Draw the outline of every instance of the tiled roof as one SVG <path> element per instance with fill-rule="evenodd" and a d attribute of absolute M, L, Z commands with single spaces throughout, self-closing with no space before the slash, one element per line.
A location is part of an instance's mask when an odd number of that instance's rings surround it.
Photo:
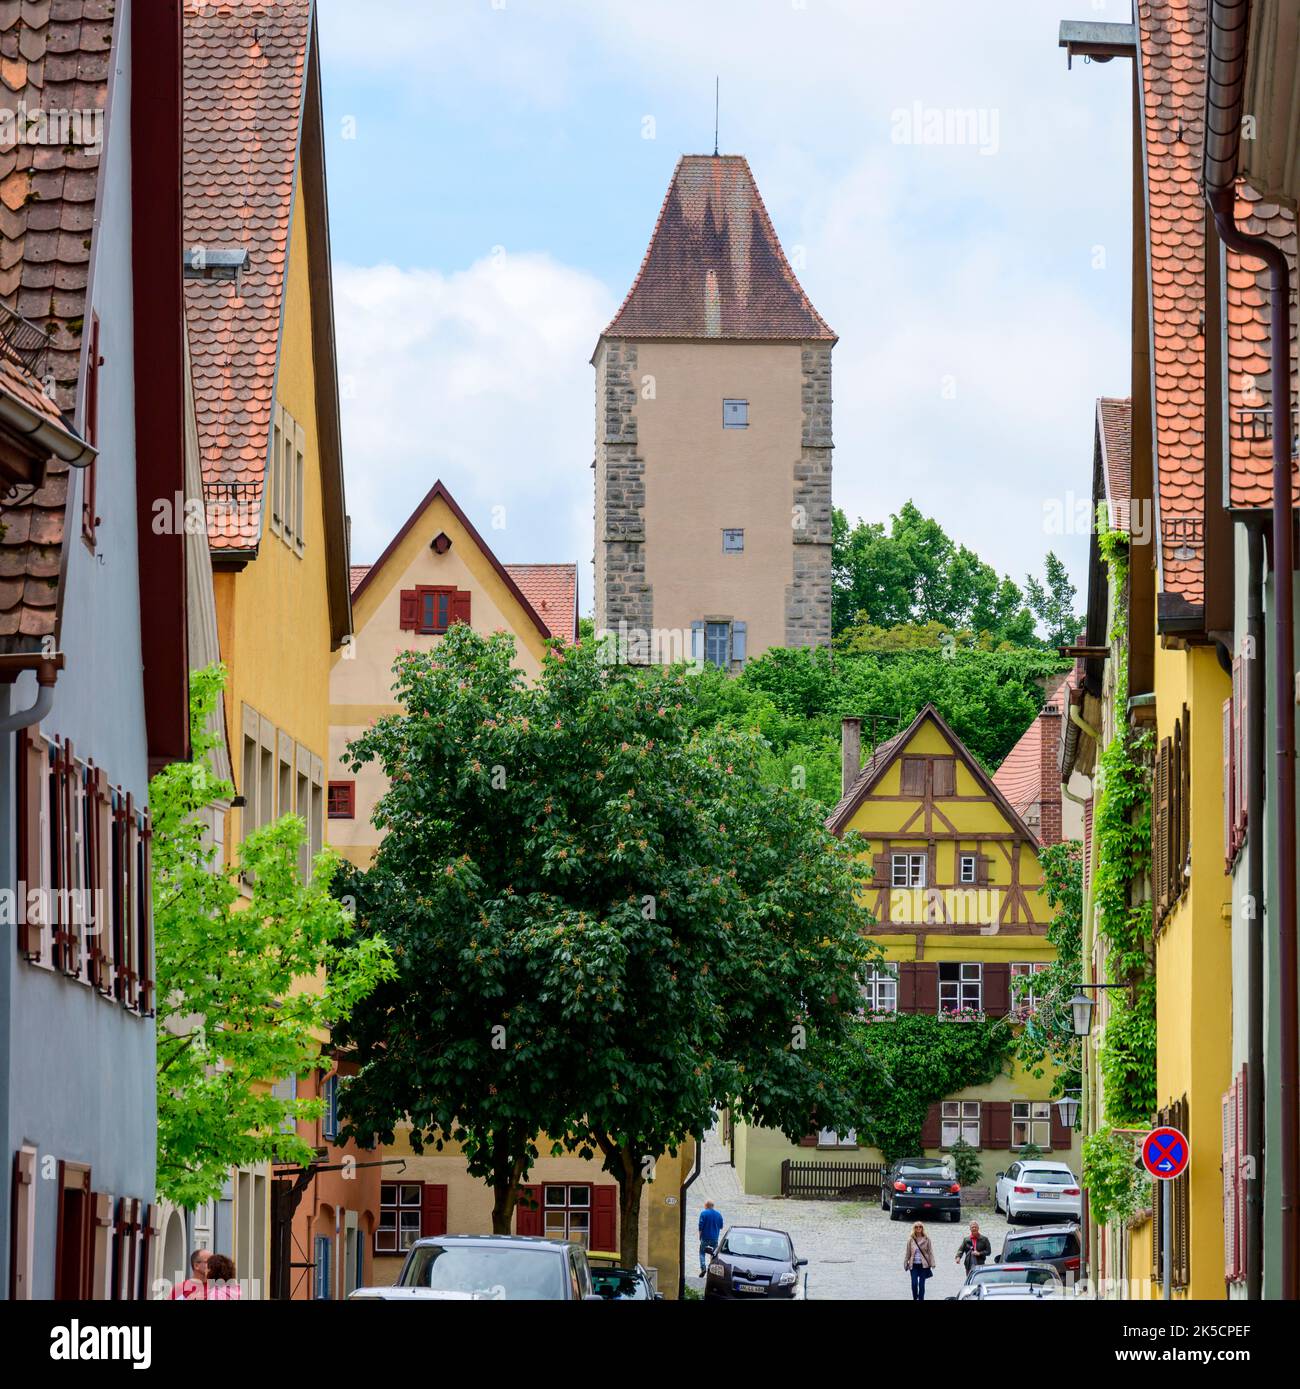
<path fill-rule="evenodd" d="M 193 280 L 186 284 L 186 304 L 205 489 L 238 487 L 240 505 L 227 508 L 225 528 L 209 537 L 213 550 L 250 549 L 260 540 L 259 503 L 268 454 L 311 11 L 311 0 L 186 0 L 184 25 L 185 101 L 185 246 L 248 249 L 250 264 L 238 282 Z"/>
<path fill-rule="evenodd" d="M 1103 456 L 1103 463 L 1107 500 L 1114 504 L 1127 503 L 1131 500 L 1131 403 L 1130 399 L 1100 398 L 1097 405 Z M 1124 509 L 1117 505 L 1115 523 L 1127 526 L 1129 521 Z"/>
<path fill-rule="evenodd" d="M 1269 310 L 1269 272 L 1265 263 L 1229 250 L 1227 257 L 1226 294 L 1227 337 L 1229 486 L 1230 505 L 1237 507 L 1272 507 L 1271 404 L 1271 316 Z M 1288 209 L 1265 201 L 1254 190 L 1239 182 L 1235 210 L 1236 225 L 1253 235 L 1267 236 L 1286 250 L 1295 284 L 1297 251 L 1295 215 Z M 1297 331 L 1297 314 L 1291 314 L 1293 364 Z M 1300 480 L 1300 473 L 1293 469 L 1293 479 Z M 1295 493 L 1300 506 L 1300 484 Z"/>
<path fill-rule="evenodd" d="M 606 336 L 832 340 L 836 337 L 805 295 L 781 248 L 745 157 L 690 155 L 679 159 L 637 279 L 606 331 Z"/>
<path fill-rule="evenodd" d="M 1044 739 L 1059 735 L 1060 726 L 1057 720 L 1047 721 L 1041 714 L 1036 716 L 995 772 L 992 781 L 1015 811 L 1033 827 L 1039 823 L 1039 808 L 1045 793 L 1059 797 L 1059 774 L 1053 784 L 1044 787 Z M 1079 681 L 1077 663 L 1052 689 L 1046 707 L 1054 707 L 1059 711 L 1066 709 L 1069 695 Z"/>
<path fill-rule="evenodd" d="M 1160 533 L 1161 589 L 1199 607 L 1204 602 L 1204 340 L 1205 204 L 1199 189 L 1204 124 L 1206 0 L 1138 0 L 1147 213 L 1150 247 L 1150 309 L 1153 359 L 1155 438 Z"/>
<path fill-rule="evenodd" d="M 834 828 L 842 816 L 846 815 L 854 804 L 863 787 L 874 781 L 889 763 L 895 752 L 911 732 L 911 725 L 878 745 L 869 756 L 858 775 L 833 809 L 825 822 L 828 828 Z"/>
<path fill-rule="evenodd" d="M 350 592 L 354 593 L 361 582 L 369 571 L 371 566 L 367 565 L 352 565 L 350 568 Z"/>
<path fill-rule="evenodd" d="M 80 370 L 93 219 L 101 151 L 92 126 L 81 142 L 16 143 L 0 147 L 0 302 L 41 328 L 52 340 L 44 364 L 59 408 L 70 414 L 75 408 Z M 96 112 L 101 140 L 110 66 L 114 5 L 105 0 L 0 0 L 0 100 L 8 110 Z M 29 649 L 56 632 L 59 607 L 59 576 L 69 478 L 66 465 L 51 463 L 43 485 L 34 495 L 0 509 L 0 648 Z M 16 368 L 5 370 L 5 385 L 31 405 L 44 398 L 30 375 Z"/>
<path fill-rule="evenodd" d="M 553 636 L 567 642 L 576 640 L 578 619 L 577 604 L 577 564 L 530 563 L 526 564 L 506 564 L 505 568 Z"/>

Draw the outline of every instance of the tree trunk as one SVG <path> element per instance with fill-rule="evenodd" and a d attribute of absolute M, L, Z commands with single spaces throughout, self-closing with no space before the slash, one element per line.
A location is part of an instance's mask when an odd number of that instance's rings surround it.
<path fill-rule="evenodd" d="M 624 1267 L 633 1267 L 639 1260 L 639 1217 L 644 1179 L 639 1155 L 624 1144 L 619 1150 L 619 1165 L 615 1174 L 619 1185 L 620 1211 L 620 1258 Z"/>
<path fill-rule="evenodd" d="M 493 1168 L 492 1185 L 493 1191 L 492 1234 L 510 1234 L 514 1210 L 518 1200 L 524 1169 L 524 1158 L 521 1152 L 511 1156 L 511 1149 L 517 1146 L 506 1139 L 497 1140 L 494 1135 L 493 1146 Z"/>

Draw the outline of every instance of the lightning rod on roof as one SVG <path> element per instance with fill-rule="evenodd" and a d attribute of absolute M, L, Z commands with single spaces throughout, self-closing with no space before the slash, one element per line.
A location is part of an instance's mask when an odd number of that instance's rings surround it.
<path fill-rule="evenodd" d="M 719 154 L 718 131 L 719 98 L 720 86 L 720 78 L 715 75 L 715 145 L 713 153 L 715 158 Z"/>

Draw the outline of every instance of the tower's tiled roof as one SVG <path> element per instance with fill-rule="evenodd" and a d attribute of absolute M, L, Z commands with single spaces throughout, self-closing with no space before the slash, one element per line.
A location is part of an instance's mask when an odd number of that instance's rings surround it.
<path fill-rule="evenodd" d="M 268 453 L 311 17 L 311 1 L 185 0 L 185 246 L 247 249 L 250 263 L 239 281 L 187 281 L 186 298 L 195 399 L 205 488 L 228 487 L 241 504 L 220 512 L 226 523 L 209 536 L 213 550 L 250 549 L 260 539 L 259 506 Z"/>
<path fill-rule="evenodd" d="M 1156 467 L 1160 528 L 1161 590 L 1198 607 L 1204 602 L 1204 410 L 1205 204 L 1199 188 L 1204 127 L 1206 0 L 1137 0 L 1147 216 L 1150 247 L 1150 302 Z"/>
<path fill-rule="evenodd" d="M 0 5 L 0 102 L 11 111 L 92 113 L 89 126 L 83 124 L 81 140 L 12 141 L 0 147 L 0 302 L 44 331 L 52 341 L 41 368 L 59 408 L 53 408 L 31 373 L 11 362 L 4 367 L 4 388 L 54 421 L 75 411 L 80 374 L 94 214 L 111 62 L 114 4 L 109 0 L 1 0 Z M 64 518 L 70 480 L 66 464 L 50 463 L 43 486 L 31 496 L 0 506 L 0 650 L 29 649 L 57 631 Z"/>
<path fill-rule="evenodd" d="M 745 157 L 692 155 L 679 159 L 639 274 L 605 334 L 614 337 L 729 338 L 835 341 L 835 335 L 805 295 L 782 250 Z"/>

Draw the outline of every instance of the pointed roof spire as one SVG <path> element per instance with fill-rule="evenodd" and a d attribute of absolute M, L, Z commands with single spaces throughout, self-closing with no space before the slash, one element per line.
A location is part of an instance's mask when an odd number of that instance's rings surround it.
<path fill-rule="evenodd" d="M 782 250 L 745 157 L 736 155 L 687 155 L 678 162 L 643 263 L 627 297 L 604 336 L 835 341 L 837 337 L 808 300 Z"/>

